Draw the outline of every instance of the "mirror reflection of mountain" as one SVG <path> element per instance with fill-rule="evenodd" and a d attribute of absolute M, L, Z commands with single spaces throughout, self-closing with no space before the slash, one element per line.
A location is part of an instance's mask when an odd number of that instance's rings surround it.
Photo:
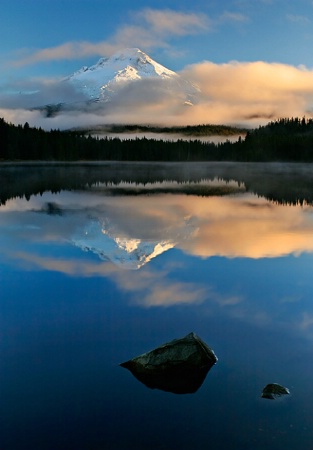
<path fill-rule="evenodd" d="M 274 258 L 313 252 L 313 207 L 309 205 L 287 205 L 271 202 L 261 197 L 240 190 L 239 184 L 232 182 L 235 194 L 206 196 L 172 193 L 148 195 L 106 195 L 106 185 L 99 184 L 85 190 L 65 191 L 54 194 L 46 192 L 41 195 L 35 195 L 28 199 L 11 199 L 0 207 L 0 234 L 3 246 L 12 254 L 10 246 L 7 242 L 14 242 L 14 249 L 20 249 L 30 242 L 40 243 L 49 250 L 52 243 L 56 245 L 75 247 L 87 252 L 83 259 L 91 260 L 97 265 L 104 261 L 126 269 L 139 269 L 153 259 L 173 249 L 203 259 L 215 256 L 231 258 Z M 19 252 L 13 257 L 22 260 L 33 261 L 37 265 L 50 263 L 38 256 L 34 256 Z M 206 184 L 223 188 L 225 183 L 216 181 Z M 51 264 L 59 269 L 60 263 L 56 261 Z M 84 270 L 75 265 L 70 270 Z"/>
<path fill-rule="evenodd" d="M 205 196 L 222 195 L 244 190 L 282 204 L 313 203 L 313 164 L 283 163 L 235 163 L 229 162 L 203 163 L 124 163 L 73 163 L 1 164 L 0 169 L 1 186 L 0 191 L 0 203 L 5 203 L 9 198 L 22 197 L 28 199 L 32 195 L 65 190 L 86 189 L 101 182 L 106 188 L 106 195 L 118 195 L 164 192 L 174 192 Z M 204 181 L 211 181 L 216 179 L 226 181 L 223 185 L 218 186 Z M 231 181 L 237 182 L 237 187 L 228 183 Z M 177 182 L 170 185 L 165 183 L 172 180 Z M 120 183 L 134 183 L 128 186 Z M 162 183 L 158 185 L 153 183 Z"/>
<path fill-rule="evenodd" d="M 73 244 L 85 251 L 89 251 L 99 256 L 101 260 L 113 262 L 116 265 L 126 269 L 138 269 L 162 253 L 174 247 L 177 243 L 175 238 L 164 239 L 159 241 L 128 237 L 124 235 L 117 235 L 110 225 L 107 217 L 106 220 L 102 220 L 92 219 L 72 237 Z"/>

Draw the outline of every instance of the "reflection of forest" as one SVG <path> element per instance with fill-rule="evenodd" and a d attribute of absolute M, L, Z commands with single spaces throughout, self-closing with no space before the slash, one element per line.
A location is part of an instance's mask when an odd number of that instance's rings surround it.
<path fill-rule="evenodd" d="M 122 182 L 142 184 L 173 181 L 180 183 L 177 188 L 177 192 L 196 195 L 222 195 L 245 191 L 253 193 L 279 203 L 291 204 L 304 203 L 313 204 L 313 164 L 271 163 L 235 163 L 229 162 L 191 163 L 118 163 L 70 163 L 4 164 L 0 166 L 0 203 L 4 203 L 9 199 L 17 197 L 29 197 L 35 194 L 41 194 L 46 191 L 55 192 L 66 190 L 85 189 L 97 183 L 104 183 L 113 188 L 108 192 L 113 195 L 116 191 L 114 186 Z M 238 182 L 239 186 L 230 185 L 214 186 L 200 182 L 204 180 L 213 180 L 218 179 L 228 182 L 232 180 Z M 119 194 L 129 194 L 152 193 L 157 191 L 150 186 L 149 190 L 132 189 L 118 190 Z M 166 192 L 166 185 L 161 191 Z M 187 182 L 194 182 L 190 186 Z"/>

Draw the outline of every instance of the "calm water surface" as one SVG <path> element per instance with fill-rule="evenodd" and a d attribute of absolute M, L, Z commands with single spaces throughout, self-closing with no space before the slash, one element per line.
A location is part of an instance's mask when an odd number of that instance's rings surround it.
<path fill-rule="evenodd" d="M 252 190 L 246 180 L 230 176 L 226 183 L 221 177 L 192 181 L 188 178 L 181 184 L 161 177 L 158 183 L 139 184 L 121 177 L 121 183 L 98 181 L 71 190 L 64 188 L 38 189 L 38 180 L 27 186 L 27 200 L 24 196 L 28 167 L 15 173 L 21 184 L 19 197 L 15 187 L 11 198 L 6 185 L 6 199 L 0 207 L 0 450 L 38 449 L 115 450 L 231 450 L 278 450 L 311 449 L 313 438 L 313 276 L 313 209 L 305 194 L 289 190 L 290 186 L 299 186 L 284 179 L 282 167 L 272 175 L 276 188 L 263 178 Z M 218 361 L 195 394 L 179 395 L 147 388 L 121 367 L 120 363 L 193 330 L 217 353 Z M 273 401 L 260 398 L 263 386 L 274 381 L 289 388 L 291 394 L 282 399 Z M 261 195 L 268 187 L 268 195 Z"/>

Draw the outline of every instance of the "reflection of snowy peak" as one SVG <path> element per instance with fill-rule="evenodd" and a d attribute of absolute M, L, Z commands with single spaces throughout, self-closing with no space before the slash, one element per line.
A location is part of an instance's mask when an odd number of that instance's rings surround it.
<path fill-rule="evenodd" d="M 187 97 L 185 101 L 191 100 L 190 96 L 196 95 L 199 92 L 197 88 L 187 81 L 182 79 L 179 75 L 156 62 L 140 50 L 136 48 L 130 48 L 121 51 L 108 58 L 102 58 L 94 65 L 89 68 L 85 66 L 66 79 L 76 90 L 83 93 L 91 100 L 97 100 L 106 102 L 111 100 L 120 90 L 126 86 L 131 86 L 134 82 L 146 79 L 155 80 L 162 80 L 168 83 L 168 87 L 181 91 Z"/>
<path fill-rule="evenodd" d="M 114 240 L 119 248 L 124 251 L 130 255 L 136 255 L 136 258 L 141 262 L 140 266 L 148 262 L 153 258 L 174 247 L 174 244 L 169 241 L 155 242 L 156 241 L 151 242 L 143 241 L 138 239 L 114 238 Z"/>
<path fill-rule="evenodd" d="M 174 247 L 176 243 L 169 241 L 164 241 L 160 242 L 152 241 L 143 241 L 139 239 L 129 239 L 125 237 L 114 237 L 109 234 L 98 221 L 93 221 L 87 225 L 82 233 L 75 236 L 72 240 L 75 245 L 86 251 L 90 251 L 98 255 L 101 259 L 110 261 L 119 266 L 129 269 L 137 269 L 149 262 L 153 258 Z"/>

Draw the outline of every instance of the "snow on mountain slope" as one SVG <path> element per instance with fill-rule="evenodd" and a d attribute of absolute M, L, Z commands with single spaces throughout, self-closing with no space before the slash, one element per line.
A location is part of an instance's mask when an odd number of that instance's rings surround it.
<path fill-rule="evenodd" d="M 102 58 L 94 65 L 89 68 L 85 66 L 64 80 L 71 84 L 76 91 L 84 93 L 88 100 L 92 100 L 104 102 L 110 101 L 124 88 L 131 85 L 135 82 L 146 80 L 164 82 L 157 88 L 179 92 L 180 96 L 184 96 L 184 101 L 188 104 L 192 103 L 195 96 L 199 93 L 199 89 L 186 80 L 182 79 L 179 75 L 156 62 L 143 52 L 136 48 L 131 48 L 120 51 L 108 58 Z"/>

